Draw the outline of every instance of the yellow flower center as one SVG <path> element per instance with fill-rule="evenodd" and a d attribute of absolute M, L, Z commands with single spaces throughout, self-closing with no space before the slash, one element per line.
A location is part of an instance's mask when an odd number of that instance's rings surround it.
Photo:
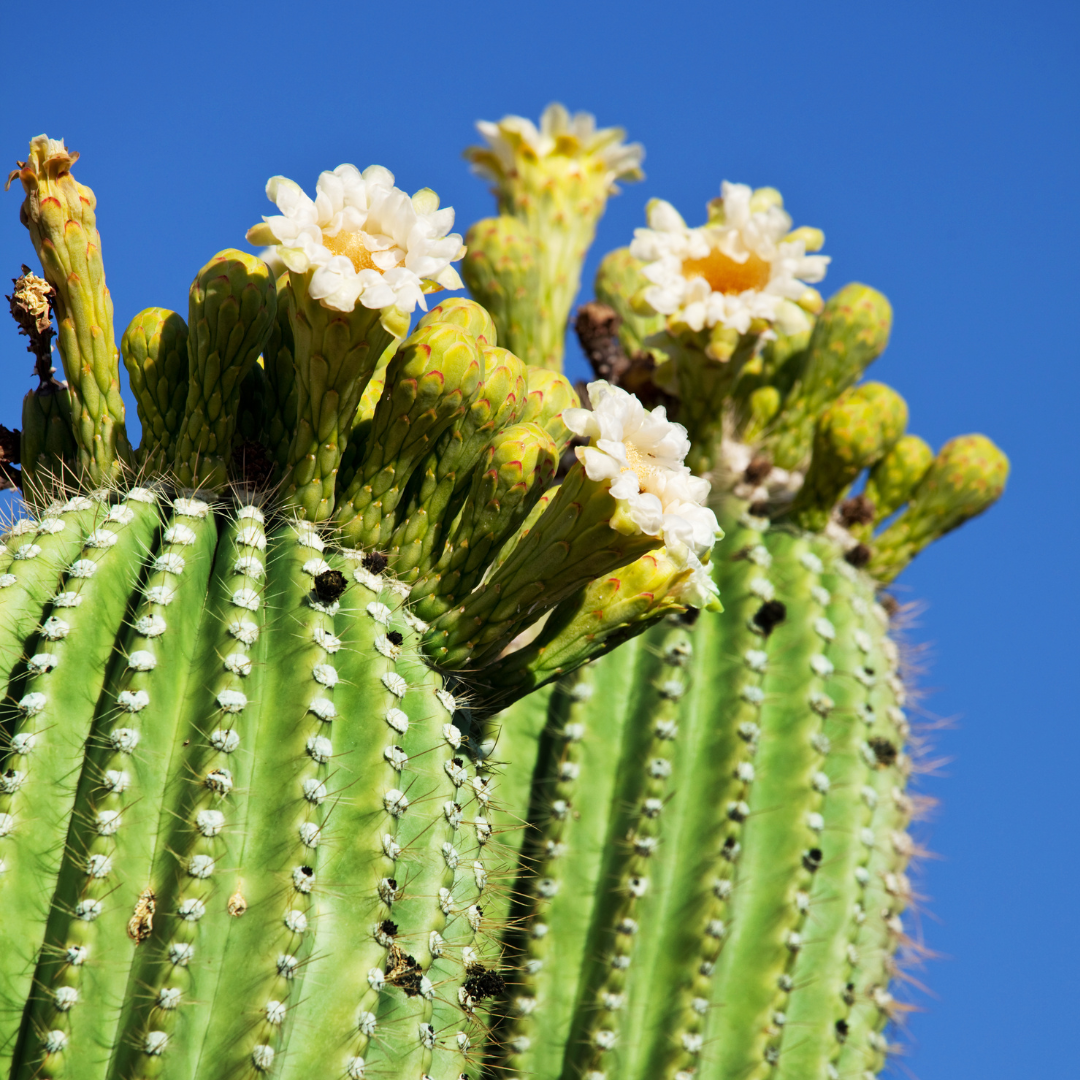
<path fill-rule="evenodd" d="M 682 273 L 688 279 L 699 276 L 707 281 L 712 291 L 727 294 L 738 294 L 749 290 L 760 291 L 768 284 L 771 274 L 770 264 L 752 253 L 740 264 L 714 248 L 705 258 L 683 260 Z"/>
<path fill-rule="evenodd" d="M 630 471 L 634 472 L 642 484 L 660 471 L 654 463 L 656 459 L 651 455 L 644 452 L 632 443 L 626 442 L 624 446 L 629 468 L 624 467 L 621 471 Z"/>
<path fill-rule="evenodd" d="M 333 237 L 323 233 L 323 245 L 334 255 L 343 255 L 349 259 L 357 272 L 366 269 L 379 269 L 372 261 L 371 254 L 363 243 L 359 233 L 343 230 Z"/>

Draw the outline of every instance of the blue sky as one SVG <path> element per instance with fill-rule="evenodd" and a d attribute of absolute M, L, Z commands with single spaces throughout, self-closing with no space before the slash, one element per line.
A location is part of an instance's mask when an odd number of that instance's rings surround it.
<path fill-rule="evenodd" d="M 1077 235 L 1080 7 L 1063 3 L 678 3 L 408 4 L 72 4 L 56 0 L 46 19 L 25 9 L 8 14 L 0 59 L 8 78 L 0 144 L 12 167 L 32 135 L 45 131 L 83 153 L 76 174 L 98 194 L 105 260 L 120 330 L 145 305 L 186 309 L 186 287 L 197 268 L 267 211 L 264 180 L 280 172 L 312 188 L 319 171 L 344 161 L 386 164 L 408 190 L 431 185 L 457 212 L 461 228 L 492 211 L 490 197 L 459 156 L 476 120 L 514 112 L 535 117 L 552 98 L 623 127 L 646 147 L 646 178 L 610 203 L 585 280 L 604 251 L 627 242 L 649 196 L 667 197 L 694 220 L 724 179 L 779 187 L 797 223 L 823 227 L 832 262 L 825 293 L 854 278 L 881 288 L 895 304 L 894 340 L 872 374 L 895 385 L 911 403 L 911 429 L 936 445 L 955 434 L 983 430 L 1010 453 L 1014 471 L 1003 503 L 920 558 L 902 578 L 903 596 L 928 604 L 911 639 L 929 644 L 928 710 L 952 722 L 936 736 L 937 755 L 949 762 L 922 785 L 942 803 L 926 834 L 938 857 L 921 871 L 924 940 L 942 956 L 919 974 L 931 991 L 909 1025 L 909 1055 L 893 1073 L 931 1080 L 977 1075 L 981 1080 L 1058 1073 L 1075 1027 L 1079 971 L 1077 830 L 1076 571 Z M 11 323 L 0 323 L 0 422 L 16 427 L 31 363 Z M 10 278 L 34 258 L 13 191 L 0 200 L 0 277 Z M 579 354 L 572 353 L 571 374 L 585 373 Z"/>

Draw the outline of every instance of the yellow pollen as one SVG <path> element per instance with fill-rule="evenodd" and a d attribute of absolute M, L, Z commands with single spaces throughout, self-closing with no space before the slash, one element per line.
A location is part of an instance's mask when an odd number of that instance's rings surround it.
<path fill-rule="evenodd" d="M 632 443 L 626 442 L 624 446 L 629 467 L 624 467 L 621 471 L 633 471 L 641 481 L 645 481 L 659 472 L 658 468 L 654 463 L 656 459 L 651 455 L 645 453 Z"/>
<path fill-rule="evenodd" d="M 349 258 L 357 272 L 366 269 L 379 269 L 372 261 L 371 254 L 362 242 L 358 233 L 343 230 L 335 236 L 330 236 L 323 232 L 323 244 L 333 255 L 343 255 Z"/>
<path fill-rule="evenodd" d="M 682 273 L 688 279 L 697 276 L 704 277 L 713 291 L 731 295 L 750 290 L 760 291 L 768 284 L 771 274 L 771 265 L 751 252 L 744 263 L 737 262 L 715 249 L 704 258 L 683 260 Z"/>

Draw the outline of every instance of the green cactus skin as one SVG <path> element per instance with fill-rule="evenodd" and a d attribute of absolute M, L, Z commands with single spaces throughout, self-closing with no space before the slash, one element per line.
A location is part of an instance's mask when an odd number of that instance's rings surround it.
<path fill-rule="evenodd" d="M 15 713 L 5 753 L 4 773 L 11 789 L 0 796 L 4 824 L 0 852 L 6 868 L 0 879 L 0 902 L 5 912 L 5 924 L 18 953 L 4 968 L 5 985 L 0 990 L 0 1045 L 5 1055 L 11 1054 L 22 1004 L 28 998 L 36 956 L 44 938 L 49 906 L 41 901 L 53 894 L 67 845 L 65 841 L 75 802 L 78 773 L 72 766 L 82 759 L 85 744 L 93 738 L 92 725 L 118 632 L 130 616 L 129 599 L 145 551 L 152 546 L 159 526 L 156 508 L 135 498 L 99 513 L 91 530 L 80 533 L 77 557 L 69 563 L 59 592 L 41 591 L 31 595 L 37 609 L 38 632 L 31 641 L 22 677 L 8 684 L 5 705 Z M 81 523 L 75 514 L 48 519 L 75 531 Z"/>
<path fill-rule="evenodd" d="M 277 297 L 274 279 L 267 266 L 252 256 L 232 248 L 215 255 L 198 273 L 189 290 L 188 347 L 188 391 L 181 431 L 176 439 L 175 474 L 181 487 L 221 487 L 226 479 L 238 417 L 241 386 L 269 337 L 276 312 Z"/>
<path fill-rule="evenodd" d="M 888 342 L 892 318 L 891 306 L 882 294 L 864 285 L 851 282 L 829 299 L 815 324 L 802 370 L 785 400 L 782 413 L 765 445 L 775 464 L 783 468 L 799 467 L 810 454 L 815 426 L 820 415 L 846 389 L 855 383 L 863 372 L 884 350 Z"/>
<path fill-rule="evenodd" d="M 471 293 L 491 312 L 501 341 L 530 364 L 540 363 L 543 358 L 535 348 L 540 336 L 539 324 L 547 314 L 536 306 L 540 292 L 539 249 L 527 226 L 516 218 L 506 215 L 480 220 L 470 227 L 465 239 L 467 253 L 462 263 L 462 276 Z"/>
<path fill-rule="evenodd" d="M 925 441 L 915 435 L 906 435 L 897 441 L 885 456 L 870 470 L 865 491 L 874 508 L 874 523 L 878 524 L 886 519 L 907 503 L 931 466 L 934 459 L 933 451 Z"/>
<path fill-rule="evenodd" d="M 498 924 L 483 909 L 497 888 L 489 774 L 467 756 L 467 719 L 420 653 L 415 616 L 399 610 L 402 585 L 364 569 L 361 554 L 330 551 L 309 523 L 267 525 L 256 506 L 214 507 L 193 498 L 158 507 L 152 493 L 136 488 L 121 502 L 81 500 L 9 535 L 3 549 L 5 614 L 27 608 L 4 653 L 21 657 L 7 681 L 6 708 L 16 716 L 0 762 L 4 925 L 18 944 L 3 966 L 0 1048 L 12 1077 L 222 1077 L 245 1073 L 362 1075 L 364 1068 L 413 1074 L 470 1069 L 483 1038 L 469 984 L 479 965 L 499 965 Z M 315 579 L 334 568 L 348 585 L 340 599 L 321 598 Z M 32 540 L 39 551 L 16 559 Z"/>
<path fill-rule="evenodd" d="M 549 696 L 548 725 L 538 741 L 526 840 L 507 939 L 508 955 L 517 966 L 488 1049 L 490 1071 L 567 1078 L 600 1071 L 621 1078 L 675 1077 L 690 1071 L 714 1078 L 763 1077 L 779 1066 L 798 1076 L 833 1076 L 833 1070 L 877 1071 L 884 1061 L 882 1031 L 892 1009 L 887 987 L 908 887 L 901 871 L 912 847 L 904 831 L 912 806 L 900 793 L 909 764 L 904 754 L 903 690 L 872 579 L 848 565 L 835 542 L 746 517 L 722 516 L 730 544 L 715 565 L 727 611 L 702 614 L 693 627 L 660 624 L 577 674 Z M 753 619 L 767 600 L 786 603 L 787 616 L 766 635 Z M 515 729 L 518 712 L 538 707 L 532 697 L 497 719 L 504 734 Z M 557 798 L 568 804 L 562 818 L 551 812 Z M 607 751 L 590 757 L 593 739 Z M 516 753 L 530 757 L 519 736 Z"/>
<path fill-rule="evenodd" d="M 9 177 L 8 184 L 18 175 L 26 194 L 20 217 L 28 229 L 48 282 L 56 291 L 54 305 L 58 328 L 58 344 L 69 386 L 74 439 L 78 447 L 78 466 L 89 482 L 96 485 L 116 479 L 133 458 L 124 423 L 124 407 L 120 391 L 118 358 L 114 335 L 112 301 L 105 283 L 100 237 L 96 225 L 96 199 L 91 189 L 75 181 L 70 170 L 80 155 L 67 151 L 63 144 L 41 135 L 31 140 L 29 158 Z"/>
<path fill-rule="evenodd" d="M 187 326 L 180 314 L 161 308 L 148 308 L 136 315 L 123 334 L 120 348 L 143 430 L 143 439 L 136 455 L 139 466 L 149 473 L 161 473 L 173 463 L 175 435 L 180 429 L 188 394 Z"/>

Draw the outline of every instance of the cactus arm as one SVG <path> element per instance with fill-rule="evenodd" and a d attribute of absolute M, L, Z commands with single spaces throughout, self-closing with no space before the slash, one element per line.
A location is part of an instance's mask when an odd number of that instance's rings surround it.
<path fill-rule="evenodd" d="M 724 939 L 718 929 L 728 923 L 729 890 L 735 864 L 725 856 L 725 840 L 739 837 L 742 827 L 728 816 L 728 805 L 746 799 L 753 781 L 737 774 L 738 766 L 754 765 L 755 741 L 739 737 L 740 724 L 757 722 L 760 705 L 737 691 L 760 686 L 762 674 L 747 662 L 747 653 L 763 651 L 765 641 L 751 620 L 772 591 L 768 570 L 743 553 L 760 548 L 762 535 L 757 529 L 737 523 L 728 533 L 723 550 L 717 553 L 715 572 L 726 604 L 723 619 L 700 617 L 689 640 L 693 651 L 682 658 L 686 672 L 672 666 L 672 675 L 685 678 L 687 690 L 680 703 L 672 795 L 664 808 L 652 884 L 641 914 L 641 923 L 657 931 L 643 936 L 629 974 L 626 1013 L 622 1022 L 620 1059 L 628 1077 L 671 1076 L 683 1063 L 693 1068 L 696 1058 L 685 1049 L 701 1036 L 705 1018 L 699 1004 L 707 999 L 714 967 Z M 658 1002 L 654 990 L 657 984 L 673 988 L 671 995 Z"/>
<path fill-rule="evenodd" d="M 165 791 L 176 726 L 181 714 L 199 619 L 170 620 L 168 607 L 149 599 L 161 590 L 171 593 L 175 611 L 187 605 L 200 610 L 218 537 L 215 521 L 174 514 L 167 526 L 185 525 L 195 536 L 194 544 L 162 543 L 120 647 L 112 656 L 110 677 L 98 708 L 82 769 L 57 889 L 27 1018 L 32 1031 L 64 1030 L 69 1038 L 62 1066 L 70 1080 L 104 1077 L 119 1020 L 134 950 L 125 931 L 153 861 L 161 832 L 152 819 Z M 162 636 L 140 634 L 141 621 L 157 613 L 173 623 Z M 138 733 L 137 747 L 130 753 L 118 750 L 111 739 L 118 728 Z M 101 902 L 101 914 L 91 921 L 75 916 L 80 904 Z M 41 1047 L 30 1045 L 19 1075 L 32 1075 Z M 109 859 L 109 872 L 99 877 L 86 872 L 95 856 Z M 149 701 L 133 712 L 123 707 L 124 698 L 146 694 Z M 67 960 L 73 946 L 87 949 L 86 959 L 75 965 Z M 108 779 L 122 772 L 127 776 L 122 786 Z M 72 1006 L 68 1000 L 73 990 L 78 996 Z"/>
<path fill-rule="evenodd" d="M 756 778 L 749 794 L 741 855 L 732 892 L 731 929 L 720 955 L 704 1035 L 704 1043 L 724 1046 L 722 1060 L 707 1063 L 709 1075 L 755 1077 L 770 1068 L 764 1056 L 780 977 L 785 973 L 792 953 L 790 933 L 798 933 L 803 919 L 791 894 L 791 881 L 810 877 L 809 870 L 800 870 L 806 850 L 817 847 L 816 834 L 808 827 L 807 814 L 817 810 L 820 799 L 810 781 L 822 758 L 811 739 L 821 731 L 821 717 L 810 707 L 810 693 L 823 690 L 823 680 L 810 664 L 825 644 L 814 628 L 816 604 L 811 591 L 819 575 L 798 560 L 811 553 L 806 539 L 780 534 L 771 546 L 778 594 L 787 606 L 787 617 L 770 634 L 768 654 L 784 656 L 784 664 L 767 667 L 761 688 L 764 694 L 760 712 L 761 736 L 755 762 Z"/>
<path fill-rule="evenodd" d="M 4 911 L 5 928 L 18 948 L 19 962 L 4 966 L 6 980 L 0 991 L 0 1046 L 11 1055 L 22 1003 L 26 1000 L 50 908 L 41 899 L 54 891 L 60 868 L 68 822 L 74 805 L 78 774 L 95 709 L 105 682 L 106 667 L 128 609 L 129 590 L 143 555 L 152 545 L 159 523 L 157 507 L 133 500 L 113 509 L 125 512 L 110 519 L 102 512 L 94 530 L 80 538 L 88 542 L 70 569 L 65 589 L 82 597 L 77 607 L 59 607 L 54 600 L 35 644 L 40 660 L 24 686 L 14 731 L 1 768 L 26 774 L 18 788 L 0 796 L 6 834 L 0 840 L 0 856 L 7 867 L 0 879 L 0 903 Z"/>
<path fill-rule="evenodd" d="M 108 1078 L 160 1075 L 166 1055 L 172 1075 L 194 1077 L 204 1034 L 214 1002 L 215 958 L 220 956 L 232 922 L 225 903 L 236 880 L 223 880 L 224 867 L 240 867 L 243 853 L 256 728 L 253 705 L 263 697 L 265 635 L 262 630 L 265 578 L 265 536 L 260 512 L 244 507 L 223 526 L 196 638 L 197 648 L 174 737 L 167 784 L 156 825 L 161 835 L 147 881 L 156 898 L 153 930 L 135 952 Z M 225 692 L 241 693 L 252 703 L 235 713 L 222 711 L 218 697 Z M 214 873 L 207 879 L 189 873 L 196 855 L 214 858 Z M 226 776 L 232 789 L 210 788 L 206 778 Z M 180 996 L 169 1009 L 158 1006 L 178 991 Z M 227 737 L 230 731 L 241 737 L 237 747 Z M 222 814 L 216 822 L 199 814 Z"/>

